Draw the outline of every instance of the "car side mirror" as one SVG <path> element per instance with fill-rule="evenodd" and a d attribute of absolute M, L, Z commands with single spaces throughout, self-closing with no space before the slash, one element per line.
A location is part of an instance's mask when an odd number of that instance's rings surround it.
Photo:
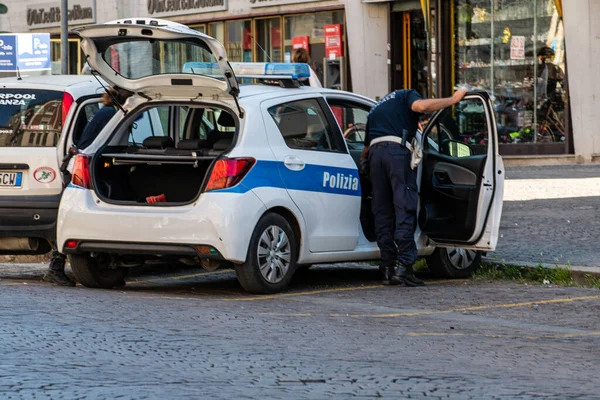
<path fill-rule="evenodd" d="M 474 152 L 471 146 L 462 142 L 455 140 L 446 140 L 443 144 L 442 153 L 450 156 L 456 158 L 466 157 L 473 156 Z"/>

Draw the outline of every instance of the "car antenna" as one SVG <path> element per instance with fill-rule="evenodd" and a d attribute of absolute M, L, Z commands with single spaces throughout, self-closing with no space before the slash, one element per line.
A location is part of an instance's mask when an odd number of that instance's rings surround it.
<path fill-rule="evenodd" d="M 127 112 L 118 101 L 114 95 L 105 87 L 97 76 L 98 74 L 95 70 L 91 70 L 91 75 L 95 77 L 98 82 L 103 88 L 108 95 L 113 101 L 113 103 L 117 105 L 117 106 L 123 113 L 126 116 Z"/>
<path fill-rule="evenodd" d="M 18 66 L 16 66 L 17 72 L 17 74 L 18 80 L 22 80 L 21 73 L 20 75 L 20 70 Z"/>

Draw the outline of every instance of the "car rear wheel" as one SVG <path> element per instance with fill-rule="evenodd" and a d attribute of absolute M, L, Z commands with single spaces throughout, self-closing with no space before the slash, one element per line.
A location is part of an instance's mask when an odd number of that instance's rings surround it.
<path fill-rule="evenodd" d="M 86 287 L 95 288 L 112 288 L 116 286 L 123 286 L 127 268 L 120 267 L 118 268 L 109 268 L 109 260 L 104 257 L 92 257 L 88 254 L 78 255 L 70 255 L 69 258 L 73 272 L 77 281 Z"/>
<path fill-rule="evenodd" d="M 246 263 L 235 266 L 237 278 L 243 288 L 252 293 L 261 294 L 281 292 L 287 288 L 296 269 L 297 249 L 297 242 L 290 224 L 280 214 L 269 213 L 262 217 L 255 228 L 250 243 Z"/>
<path fill-rule="evenodd" d="M 481 252 L 473 250 L 460 249 L 454 248 L 437 248 L 432 254 L 426 258 L 427 264 L 430 271 L 435 277 L 457 279 L 470 277 L 476 271 L 480 264 L 481 260 Z"/>

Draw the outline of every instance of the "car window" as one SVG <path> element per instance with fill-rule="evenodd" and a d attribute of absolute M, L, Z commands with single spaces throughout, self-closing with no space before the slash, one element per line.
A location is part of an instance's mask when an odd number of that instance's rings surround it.
<path fill-rule="evenodd" d="M 100 109 L 104 107 L 102 104 L 100 99 L 97 99 L 96 101 L 83 105 L 77 114 L 72 137 L 73 144 L 77 145 L 86 126 Z"/>
<path fill-rule="evenodd" d="M 487 154 L 487 148 L 489 140 L 489 130 L 486 111 L 483 101 L 479 98 L 474 98 L 461 101 L 461 102 L 455 106 L 449 107 L 442 111 L 429 130 L 427 137 L 428 139 L 426 145 L 445 155 L 453 157 L 464 157 L 479 154 Z"/>
<path fill-rule="evenodd" d="M 55 147 L 58 142 L 62 128 L 62 99 L 64 92 L 52 90 L 28 89 L 17 89 L 1 88 L 0 93 L 0 147 Z"/>
<path fill-rule="evenodd" d="M 168 127 L 169 106 L 161 106 L 159 107 L 154 107 L 147 110 L 142 113 L 131 126 L 129 141 L 129 145 L 137 146 L 142 144 L 145 139 L 151 136 L 165 136 L 169 133 L 164 127 Z"/>
<path fill-rule="evenodd" d="M 213 114 L 215 110 L 208 108 L 198 108 L 180 107 L 179 118 L 179 140 L 192 139 L 200 139 L 204 140 L 208 138 L 210 132 L 214 129 L 214 125 L 209 120 L 207 116 L 209 114 Z M 222 127 L 224 130 L 230 128 Z"/>
<path fill-rule="evenodd" d="M 371 107 L 349 101 L 333 99 L 328 99 L 328 102 L 337 121 L 343 133 L 344 139 L 350 143 L 364 143 L 366 132 L 366 126 L 369 113 Z"/>
<path fill-rule="evenodd" d="M 319 102 L 315 99 L 302 100 L 286 103 L 271 107 L 268 110 L 278 127 L 287 146 L 296 149 L 324 151 L 346 152 L 345 147 L 339 138 L 335 133 L 327 119 Z"/>

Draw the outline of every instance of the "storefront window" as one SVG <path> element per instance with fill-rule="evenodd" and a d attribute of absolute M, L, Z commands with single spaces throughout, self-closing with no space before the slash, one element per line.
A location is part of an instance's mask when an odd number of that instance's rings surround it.
<path fill-rule="evenodd" d="M 189 27 L 191 28 L 198 31 L 202 33 L 206 33 L 206 25 L 193 25 Z"/>
<path fill-rule="evenodd" d="M 80 39 L 69 39 L 68 42 L 69 45 L 68 50 L 69 65 L 68 72 L 70 74 L 80 74 L 83 66 L 84 55 L 80 47 Z M 51 39 L 51 74 L 62 74 L 61 57 L 61 43 L 60 39 Z"/>
<path fill-rule="evenodd" d="M 214 38 L 218 41 L 222 43 L 224 43 L 225 39 L 224 30 L 224 25 L 223 21 L 218 23 L 213 23 L 209 24 L 209 36 L 213 37 Z"/>
<path fill-rule="evenodd" d="M 565 55 L 563 23 L 552 0 L 456 0 L 456 11 L 456 82 L 487 91 L 493 96 L 498 125 L 499 143 L 504 144 L 524 143 L 543 144 L 554 144 L 555 148 L 547 145 L 548 152 L 566 152 L 565 107 L 566 100 L 565 83 Z M 461 120 L 465 124 L 469 123 L 468 109 Z"/>
<path fill-rule="evenodd" d="M 283 62 L 282 46 L 281 18 L 277 17 L 276 18 L 260 19 L 256 19 L 256 30 L 255 34 L 256 44 L 256 62 Z"/>
<path fill-rule="evenodd" d="M 252 62 L 252 41 L 251 20 L 246 20 L 244 21 L 233 21 L 227 22 L 227 41 L 225 42 L 228 58 L 231 62 Z"/>
<path fill-rule="evenodd" d="M 325 84 L 324 77 L 324 64 L 327 57 L 326 52 L 326 42 L 325 25 L 340 25 L 341 37 L 341 59 L 345 59 L 343 51 L 345 47 L 344 30 L 344 11 L 334 11 L 288 16 L 284 17 L 284 61 L 291 61 L 291 55 L 293 48 L 306 46 L 311 58 L 315 70 L 320 80 Z M 341 69 L 343 74 L 347 67 L 345 62 L 342 62 Z"/>

